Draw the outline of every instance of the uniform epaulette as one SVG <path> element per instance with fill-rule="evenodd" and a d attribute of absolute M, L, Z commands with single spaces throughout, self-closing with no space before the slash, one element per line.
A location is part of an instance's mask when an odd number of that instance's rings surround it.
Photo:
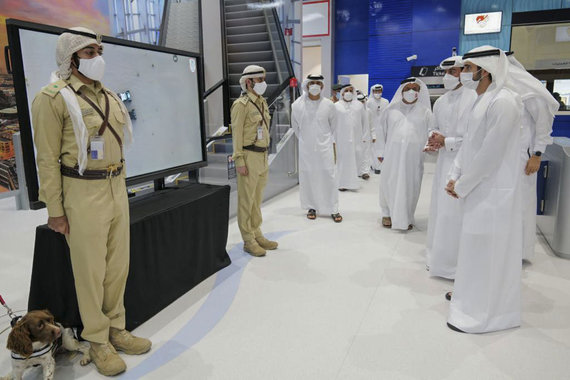
<path fill-rule="evenodd" d="M 41 90 L 41 92 L 52 97 L 54 97 L 58 94 L 60 90 L 67 86 L 67 83 L 63 80 L 59 80 L 57 81 L 52 83 L 48 85 L 43 87 Z"/>
<path fill-rule="evenodd" d="M 246 94 L 245 94 L 241 96 L 235 101 L 241 103 L 245 105 L 249 102 L 249 96 Z"/>

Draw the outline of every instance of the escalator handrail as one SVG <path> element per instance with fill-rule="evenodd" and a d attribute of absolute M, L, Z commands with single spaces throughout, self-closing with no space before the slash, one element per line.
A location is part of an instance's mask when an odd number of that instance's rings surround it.
<path fill-rule="evenodd" d="M 279 33 L 278 34 L 284 53 L 289 75 L 294 77 L 294 71 L 288 49 L 284 38 L 284 34 L 279 21 L 279 17 L 275 8 L 271 8 L 275 22 L 275 23 L 278 28 Z"/>

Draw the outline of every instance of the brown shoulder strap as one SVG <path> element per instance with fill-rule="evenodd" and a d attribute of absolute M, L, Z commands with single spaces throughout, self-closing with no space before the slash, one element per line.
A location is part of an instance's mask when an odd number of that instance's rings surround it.
<path fill-rule="evenodd" d="M 103 121 L 99 130 L 98 129 L 98 134 L 100 137 L 108 126 L 110 131 L 118 142 L 121 150 L 121 156 L 123 156 L 123 146 L 122 141 L 120 137 L 116 131 L 109 122 L 109 116 L 110 108 L 108 95 L 105 90 L 103 92 L 105 100 L 105 113 L 90 99 L 86 95 L 80 91 L 76 91 L 71 84 L 67 85 L 79 96 L 85 101 L 99 114 Z"/>

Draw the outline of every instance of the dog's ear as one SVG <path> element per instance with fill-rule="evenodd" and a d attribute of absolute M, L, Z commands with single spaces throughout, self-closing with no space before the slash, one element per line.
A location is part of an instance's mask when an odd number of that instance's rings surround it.
<path fill-rule="evenodd" d="M 24 321 L 19 321 L 14 327 L 11 331 L 8 337 L 7 344 L 7 349 L 8 349 L 26 358 L 33 354 L 33 347 L 29 329 L 26 323 L 21 323 Z"/>
<path fill-rule="evenodd" d="M 40 311 L 45 314 L 48 318 L 49 319 L 51 320 L 51 323 L 53 323 L 55 319 L 54 315 L 47 309 L 44 309 Z"/>

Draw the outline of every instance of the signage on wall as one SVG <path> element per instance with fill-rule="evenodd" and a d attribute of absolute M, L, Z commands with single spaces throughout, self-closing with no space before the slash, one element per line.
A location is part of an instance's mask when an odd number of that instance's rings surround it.
<path fill-rule="evenodd" d="M 471 14 L 466 14 L 464 22 L 464 34 L 467 35 L 476 34 L 497 33 L 501 31 L 502 13 L 501 11 L 497 12 L 490 12 Z"/>
<path fill-rule="evenodd" d="M 412 66 L 411 70 L 411 74 L 412 76 L 421 78 L 424 77 L 443 77 L 445 74 L 445 70 L 441 69 L 442 68 L 438 65 L 434 66 Z"/>

